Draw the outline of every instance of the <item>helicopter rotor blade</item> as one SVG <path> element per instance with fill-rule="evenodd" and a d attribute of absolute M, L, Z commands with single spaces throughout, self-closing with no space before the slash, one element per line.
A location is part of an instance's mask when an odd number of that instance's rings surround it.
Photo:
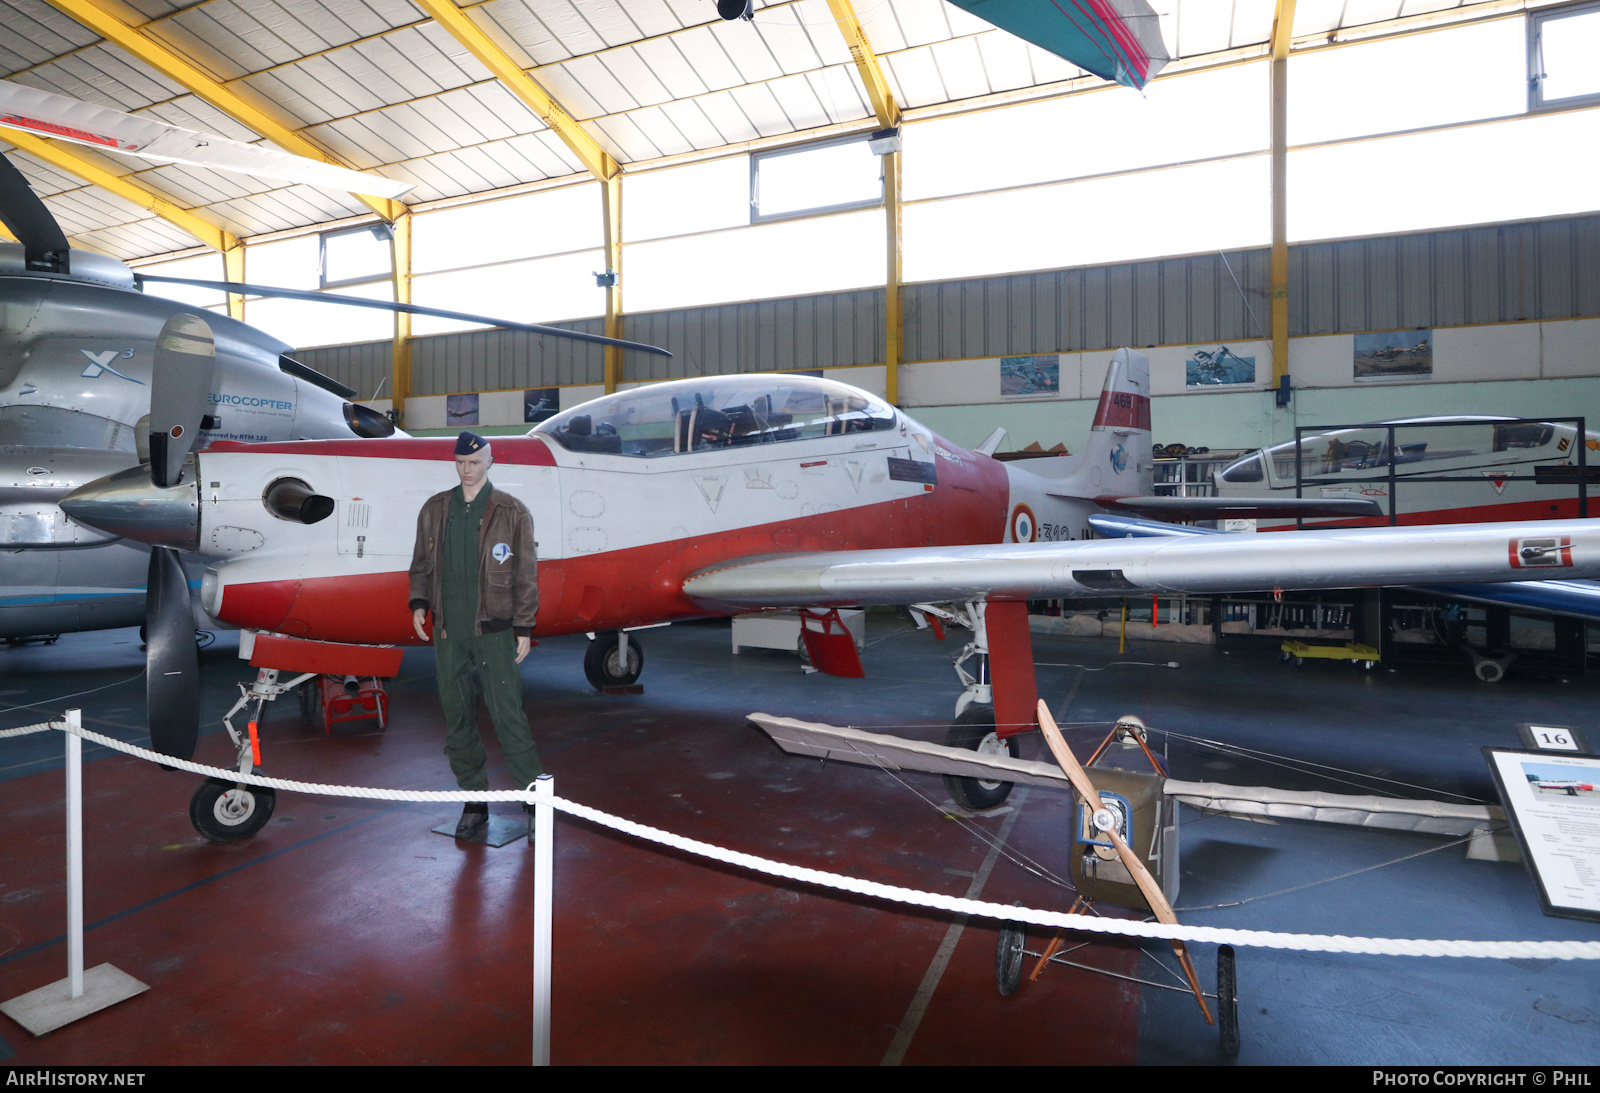
<path fill-rule="evenodd" d="M 151 388 L 150 442 L 152 482 L 162 488 L 180 483 L 183 464 L 200 431 L 210 395 L 215 365 L 215 348 L 209 324 L 194 314 L 176 313 L 167 320 L 156 343 Z"/>
<path fill-rule="evenodd" d="M 42 200 L 33 190 L 22 173 L 7 157 L 0 155 L 0 219 L 25 249 L 25 267 L 32 271 L 68 273 L 69 244 L 61 228 Z"/>
<path fill-rule="evenodd" d="M 151 552 L 147 580 L 146 635 L 148 720 L 153 750 L 175 758 L 190 759 L 194 754 L 198 733 L 198 657 L 188 584 L 176 549 L 156 545 Z"/>
<path fill-rule="evenodd" d="M 674 356 L 670 351 L 652 345 L 540 324 L 521 323 L 493 317 L 426 307 L 418 305 L 317 292 L 231 282 L 224 282 L 142 274 L 135 272 L 135 280 L 139 282 L 172 283 L 230 293 L 294 299 L 323 303 L 332 303 L 455 320 L 634 350 L 667 357 Z"/>

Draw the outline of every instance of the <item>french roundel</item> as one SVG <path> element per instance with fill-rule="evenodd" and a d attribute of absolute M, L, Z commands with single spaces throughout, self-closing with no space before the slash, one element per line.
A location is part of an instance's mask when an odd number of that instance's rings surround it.
<path fill-rule="evenodd" d="M 1019 504 L 1013 510 L 1010 521 L 1010 530 L 1012 541 L 1020 543 L 1035 541 L 1037 530 L 1036 519 L 1030 508 L 1024 504 Z"/>

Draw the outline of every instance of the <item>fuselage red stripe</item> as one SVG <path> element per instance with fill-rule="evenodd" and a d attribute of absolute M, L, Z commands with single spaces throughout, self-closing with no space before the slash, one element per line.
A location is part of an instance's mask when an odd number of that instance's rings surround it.
<path fill-rule="evenodd" d="M 942 459 L 939 486 L 930 492 L 773 523 L 724 530 L 711 534 L 539 562 L 538 633 L 546 635 L 609 629 L 720 614 L 682 594 L 683 583 L 691 574 L 726 560 L 765 554 L 1003 542 L 1011 488 L 1003 464 L 947 444 L 960 460 Z M 408 602 L 408 574 L 403 570 L 355 575 L 335 572 L 287 579 L 232 583 L 225 570 L 220 618 L 244 628 L 358 644 L 416 644 Z M 338 557 L 330 556 L 326 564 L 339 565 Z"/>
<path fill-rule="evenodd" d="M 353 456 L 373 458 L 448 461 L 453 459 L 455 438 L 392 437 L 379 439 L 350 439 L 260 443 L 216 441 L 204 450 L 219 452 L 274 453 L 314 456 Z M 493 459 L 498 463 L 540 466 L 557 466 L 553 455 L 543 439 L 525 436 L 490 437 Z"/>

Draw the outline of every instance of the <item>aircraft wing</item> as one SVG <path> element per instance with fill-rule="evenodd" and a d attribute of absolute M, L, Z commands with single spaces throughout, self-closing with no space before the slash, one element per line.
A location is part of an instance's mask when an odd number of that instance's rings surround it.
<path fill-rule="evenodd" d="M 1438 834 L 1465 835 L 1482 826 L 1504 822 L 1504 813 L 1499 807 L 1448 802 L 1182 781 L 1167 779 L 1162 791 L 1198 809 L 1260 819 L 1277 817 Z M 973 752 L 968 749 L 759 713 L 747 717 L 787 753 L 877 767 L 886 770 L 911 770 L 1071 790 L 1070 784 L 1057 764 Z"/>
<path fill-rule="evenodd" d="M 1436 584 L 1407 586 L 1412 590 L 1436 596 L 1538 611 L 1551 614 L 1600 620 L 1600 584 L 1594 581 L 1557 579 L 1473 584 Z M 1175 525 L 1117 515 L 1097 515 L 1089 516 L 1089 522 L 1099 534 L 1109 537 L 1192 536 L 1225 534 L 1211 529 Z"/>
<path fill-rule="evenodd" d="M 1549 614 L 1600 620 L 1600 583 L 1586 580 L 1546 580 L 1516 583 L 1417 585 L 1413 590 L 1436 596 L 1542 612 Z"/>
<path fill-rule="evenodd" d="M 1383 516 L 1386 510 L 1371 498 L 1281 498 L 1137 496 L 1100 500 L 1108 509 L 1124 509 L 1166 520 L 1209 520 L 1226 519 L 1322 517 L 1345 518 Z"/>
<path fill-rule="evenodd" d="M 697 572 L 685 582 L 684 593 L 705 604 L 733 608 L 798 606 L 897 605 L 922 602 L 1067 598 L 1131 594 L 1204 594 L 1272 589 L 1294 590 L 1444 583 L 1464 584 L 1600 577 L 1600 520 L 1314 530 L 1257 535 L 1204 535 L 1038 543 L 906 548 L 761 556 L 730 560 Z"/>

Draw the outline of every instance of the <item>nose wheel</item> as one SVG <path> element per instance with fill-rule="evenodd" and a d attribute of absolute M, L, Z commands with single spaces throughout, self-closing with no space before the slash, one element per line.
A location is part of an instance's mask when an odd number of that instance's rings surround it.
<path fill-rule="evenodd" d="M 190 802 L 190 819 L 196 830 L 210 842 L 223 844 L 242 841 L 253 836 L 271 819 L 275 806 L 275 791 L 270 788 L 245 785 L 209 777 L 199 787 Z"/>

